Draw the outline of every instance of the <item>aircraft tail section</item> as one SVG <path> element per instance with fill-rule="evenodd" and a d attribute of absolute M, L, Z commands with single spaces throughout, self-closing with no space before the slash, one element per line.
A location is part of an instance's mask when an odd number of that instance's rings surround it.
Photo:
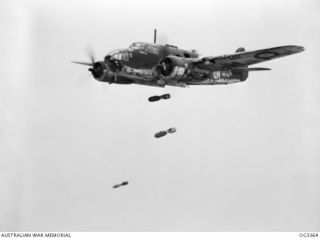
<path fill-rule="evenodd" d="M 241 80 L 241 81 L 245 81 L 248 77 L 249 71 L 256 71 L 271 70 L 268 68 L 258 68 L 260 67 L 252 68 L 248 68 L 248 66 L 245 66 L 241 67 L 237 67 L 232 69 L 233 74 L 238 75 Z M 236 53 L 245 52 L 245 48 L 243 47 L 240 47 L 235 51 Z"/>
<path fill-rule="evenodd" d="M 246 81 L 248 77 L 249 73 L 248 71 L 242 71 L 241 73 L 240 71 L 241 77 L 241 81 Z"/>
<path fill-rule="evenodd" d="M 232 70 L 232 71 L 233 76 L 237 76 L 235 77 L 241 80 L 239 81 L 245 81 L 248 77 L 249 71 L 247 70 Z"/>
<path fill-rule="evenodd" d="M 248 77 L 249 72 L 252 71 L 262 71 L 271 70 L 270 68 L 258 67 L 252 67 L 248 68 L 248 66 L 244 66 L 242 67 L 236 67 L 232 69 L 232 71 L 234 75 L 238 75 L 241 80 L 241 81 L 245 81 Z"/>

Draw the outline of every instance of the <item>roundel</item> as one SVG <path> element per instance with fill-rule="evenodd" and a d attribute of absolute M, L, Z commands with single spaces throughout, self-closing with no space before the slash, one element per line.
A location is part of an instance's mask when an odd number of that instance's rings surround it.
<path fill-rule="evenodd" d="M 269 59 L 274 57 L 278 55 L 278 53 L 274 52 L 259 52 L 261 53 L 257 53 L 255 56 L 255 58 L 264 59 Z"/>

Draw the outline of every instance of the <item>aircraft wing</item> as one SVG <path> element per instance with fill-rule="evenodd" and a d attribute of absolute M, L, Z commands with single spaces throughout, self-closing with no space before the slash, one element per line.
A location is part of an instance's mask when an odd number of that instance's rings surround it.
<path fill-rule="evenodd" d="M 193 62 L 196 66 L 202 69 L 213 70 L 219 70 L 225 68 L 238 68 L 242 66 L 246 66 L 282 57 L 298 53 L 304 51 L 304 48 L 300 46 L 289 45 L 287 46 L 283 46 L 252 51 L 243 52 L 239 52 L 232 54 L 213 57 L 205 57 L 197 60 Z"/>

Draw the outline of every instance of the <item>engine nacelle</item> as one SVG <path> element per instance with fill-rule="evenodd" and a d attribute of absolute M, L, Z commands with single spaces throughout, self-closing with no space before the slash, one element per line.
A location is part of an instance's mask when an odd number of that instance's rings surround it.
<path fill-rule="evenodd" d="M 95 79 L 99 81 L 112 83 L 123 84 L 132 84 L 134 81 L 131 79 L 122 75 L 118 75 L 117 69 L 114 68 L 114 63 L 110 61 L 107 61 L 103 62 L 98 62 L 94 63 L 92 68 L 89 68 L 89 70 L 92 74 Z"/>
<path fill-rule="evenodd" d="M 93 68 L 89 68 L 89 70 L 92 74 L 95 79 L 99 81 L 110 82 L 112 81 L 114 77 L 114 74 L 111 70 L 110 72 L 110 67 L 105 62 L 99 61 L 101 62 L 95 62 L 92 67 Z"/>
<path fill-rule="evenodd" d="M 190 72 L 191 59 L 174 56 L 169 56 L 160 61 L 160 63 L 158 69 L 159 74 L 163 76 L 165 80 L 172 81 L 180 81 L 186 78 Z"/>

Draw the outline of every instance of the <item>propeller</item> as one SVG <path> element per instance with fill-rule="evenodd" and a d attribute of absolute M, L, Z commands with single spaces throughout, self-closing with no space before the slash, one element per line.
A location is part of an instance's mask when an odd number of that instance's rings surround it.
<path fill-rule="evenodd" d="M 72 61 L 72 63 L 84 65 L 89 66 L 91 67 L 87 70 L 90 71 L 95 79 L 98 79 L 104 74 L 104 70 L 106 69 L 104 62 L 95 61 L 95 59 L 93 51 L 91 47 L 89 46 L 88 46 L 85 51 L 86 51 L 87 55 L 91 62 L 86 62 Z"/>
<path fill-rule="evenodd" d="M 94 66 L 93 65 L 92 63 L 82 62 L 75 61 L 71 61 L 72 63 L 84 65 L 90 66 Z"/>
<path fill-rule="evenodd" d="M 118 83 L 119 77 L 120 79 L 122 75 L 121 73 L 122 63 L 117 60 L 112 58 L 112 55 L 106 55 L 103 61 L 95 61 L 95 59 L 93 51 L 91 47 L 87 47 L 86 50 L 87 55 L 91 62 L 86 62 L 72 61 L 72 63 L 90 66 L 90 68 L 88 69 L 96 80 L 105 82 L 109 82 L 109 84 L 114 83 Z"/>
<path fill-rule="evenodd" d="M 94 65 L 95 61 L 94 52 L 91 46 L 90 45 L 86 47 L 86 52 L 91 61 L 92 65 Z"/>
<path fill-rule="evenodd" d="M 84 65 L 91 66 L 93 67 L 95 62 L 94 58 L 94 54 L 92 49 L 89 45 L 85 50 L 87 55 L 91 61 L 90 63 L 88 62 L 70 61 L 72 62 L 72 63 Z"/>

